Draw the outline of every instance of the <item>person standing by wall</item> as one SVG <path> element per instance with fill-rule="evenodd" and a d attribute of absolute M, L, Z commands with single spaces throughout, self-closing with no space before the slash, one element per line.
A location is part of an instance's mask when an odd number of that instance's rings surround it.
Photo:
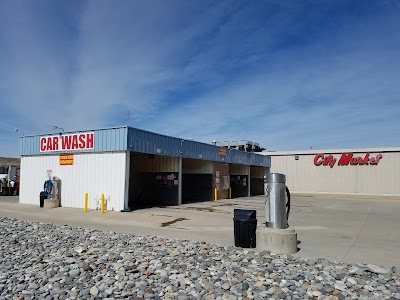
<path fill-rule="evenodd" d="M 15 187 L 15 182 L 13 178 L 9 183 L 10 189 L 10 195 L 12 196 L 14 195 Z"/>

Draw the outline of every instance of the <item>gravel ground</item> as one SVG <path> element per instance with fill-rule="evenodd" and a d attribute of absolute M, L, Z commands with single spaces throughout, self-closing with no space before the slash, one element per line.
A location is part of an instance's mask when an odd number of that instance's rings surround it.
<path fill-rule="evenodd" d="M 331 262 L 324 259 L 307 259 L 237 248 L 232 246 L 226 247 L 202 242 L 170 239 L 159 237 L 139 236 L 49 224 L 23 221 L 0 217 L 0 237 L 1 241 L 0 262 L 0 299 L 147 299 L 340 299 L 400 299 L 400 269 L 394 266 L 389 270 L 371 264 L 350 264 L 338 262 Z"/>

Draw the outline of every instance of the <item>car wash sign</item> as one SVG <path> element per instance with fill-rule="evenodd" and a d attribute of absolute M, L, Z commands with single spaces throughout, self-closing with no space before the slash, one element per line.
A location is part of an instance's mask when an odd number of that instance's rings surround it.
<path fill-rule="evenodd" d="M 94 149 L 94 132 L 89 132 L 85 133 L 67 134 L 44 136 L 40 137 L 40 152 L 49 152 L 75 150 L 85 150 Z"/>
<path fill-rule="evenodd" d="M 383 156 L 382 154 L 372 155 L 368 152 L 364 155 L 359 156 L 355 155 L 351 152 L 347 153 L 342 153 L 339 159 L 337 164 L 338 166 L 359 165 L 378 165 L 379 161 L 381 160 Z M 327 166 L 334 167 L 338 159 L 331 155 L 327 155 L 322 153 L 318 153 L 314 158 L 314 165 L 319 166 Z"/>

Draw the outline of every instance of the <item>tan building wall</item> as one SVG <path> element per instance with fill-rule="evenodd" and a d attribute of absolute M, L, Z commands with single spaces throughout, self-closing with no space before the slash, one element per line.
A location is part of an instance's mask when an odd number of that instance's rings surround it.
<path fill-rule="evenodd" d="M 271 155 L 271 172 L 282 173 L 287 176 L 287 185 L 292 192 L 297 193 L 313 193 L 346 194 L 383 195 L 400 196 L 400 148 L 384 148 L 382 149 L 356 149 L 334 150 L 307 151 L 293 152 L 266 152 L 262 154 Z M 382 157 L 377 164 L 365 164 L 361 165 L 357 164 L 339 165 L 339 161 L 343 153 L 353 153 L 353 157 L 365 157 L 366 153 L 369 153 L 369 158 L 375 157 L 381 153 Z M 313 163 L 316 155 L 322 153 L 326 156 L 331 155 L 336 161 L 332 167 L 322 164 L 317 166 Z M 319 157 L 318 161 L 323 160 Z"/>

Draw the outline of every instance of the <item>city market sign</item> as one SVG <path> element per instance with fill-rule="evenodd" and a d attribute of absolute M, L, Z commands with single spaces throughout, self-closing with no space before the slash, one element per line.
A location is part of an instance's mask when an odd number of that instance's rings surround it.
<path fill-rule="evenodd" d="M 375 156 L 370 156 L 370 153 L 368 152 L 363 156 L 354 156 L 352 152 L 348 153 L 343 153 L 340 158 L 338 162 L 338 166 L 358 165 L 377 165 L 382 158 L 382 154 L 378 154 Z M 337 159 L 332 155 L 326 155 L 321 153 L 314 156 L 314 165 L 318 166 L 322 165 L 325 166 L 329 166 L 332 168 L 336 163 Z"/>
<path fill-rule="evenodd" d="M 56 151 L 77 150 L 85 150 L 94 149 L 94 132 L 87 132 L 89 133 L 70 134 L 60 135 L 56 135 L 44 136 L 40 137 L 40 152 L 52 152 Z"/>

